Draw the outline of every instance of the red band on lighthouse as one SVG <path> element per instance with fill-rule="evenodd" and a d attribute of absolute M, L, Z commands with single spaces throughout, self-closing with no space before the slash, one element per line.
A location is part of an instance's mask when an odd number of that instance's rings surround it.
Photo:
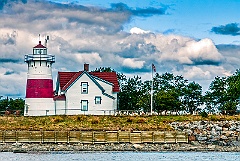
<path fill-rule="evenodd" d="M 53 98 L 53 80 L 51 79 L 28 79 L 27 81 L 26 94 L 26 98 Z"/>

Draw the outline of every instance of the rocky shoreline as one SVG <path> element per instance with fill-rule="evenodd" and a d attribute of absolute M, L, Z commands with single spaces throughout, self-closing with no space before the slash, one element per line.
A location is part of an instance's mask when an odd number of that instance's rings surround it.
<path fill-rule="evenodd" d="M 154 144 L 144 143 L 140 144 L 126 143 L 95 144 L 87 144 L 77 143 L 73 144 L 61 143 L 44 143 L 40 144 L 34 143 L 0 143 L 0 152 L 9 152 L 22 153 L 29 152 L 52 151 L 114 151 L 209 151 L 232 152 L 240 152 L 240 121 L 195 121 L 193 122 L 173 122 L 170 124 L 176 131 L 180 131 L 188 133 L 189 138 L 189 143 L 159 144 L 154 143 Z"/>
<path fill-rule="evenodd" d="M 14 144 L 6 143 L 1 143 L 0 146 L 0 151 L 3 152 L 26 153 L 27 152 L 39 152 L 60 151 L 76 151 L 74 152 L 81 151 L 202 151 L 206 152 L 209 151 L 230 152 L 240 152 L 240 146 L 233 145 L 229 146 L 223 146 L 210 144 L 206 145 L 207 144 L 201 144 L 198 142 L 193 142 L 190 144 L 183 143 L 171 144 L 146 144 L 148 143 L 140 144 L 123 143 L 119 144 L 79 144 L 81 143 L 75 144 L 38 144 L 34 143 L 30 144 L 24 143 L 12 143 Z"/>

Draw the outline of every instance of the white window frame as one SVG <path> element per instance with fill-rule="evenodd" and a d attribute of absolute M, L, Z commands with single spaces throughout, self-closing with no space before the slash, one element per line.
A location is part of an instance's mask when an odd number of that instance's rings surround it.
<path fill-rule="evenodd" d="M 88 111 L 88 100 L 81 100 L 81 111 Z"/>
<path fill-rule="evenodd" d="M 101 104 L 102 100 L 101 96 L 95 96 L 95 104 Z"/>
<path fill-rule="evenodd" d="M 88 82 L 81 82 L 81 94 L 88 94 Z"/>

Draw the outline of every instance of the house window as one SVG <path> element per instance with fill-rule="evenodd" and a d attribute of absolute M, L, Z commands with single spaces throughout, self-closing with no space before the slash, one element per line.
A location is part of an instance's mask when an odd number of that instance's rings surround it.
<path fill-rule="evenodd" d="M 88 101 L 86 100 L 81 100 L 81 111 L 88 111 Z"/>
<path fill-rule="evenodd" d="M 87 94 L 88 92 L 88 83 L 86 82 L 82 82 L 81 85 L 81 93 L 83 94 Z"/>
<path fill-rule="evenodd" d="M 95 104 L 101 104 L 101 97 L 100 96 L 96 96 L 95 99 Z"/>

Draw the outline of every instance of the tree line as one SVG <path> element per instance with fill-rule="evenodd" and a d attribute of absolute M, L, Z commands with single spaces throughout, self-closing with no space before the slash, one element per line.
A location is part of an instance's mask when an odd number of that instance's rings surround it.
<path fill-rule="evenodd" d="M 6 111 L 8 111 L 12 113 L 13 113 L 19 110 L 20 112 L 21 110 L 21 114 L 23 114 L 25 101 L 23 99 L 19 98 L 16 99 L 10 98 L 7 97 L 7 98 L 0 99 L 0 108 L 1 114 L 5 114 Z"/>
<path fill-rule="evenodd" d="M 237 108 L 239 104 L 240 90 L 240 72 L 238 69 L 234 74 L 228 77 L 216 77 L 211 83 L 208 90 L 204 94 L 202 90 L 202 86 L 194 81 L 190 82 L 180 75 L 176 75 L 167 72 L 163 74 L 156 73 L 153 78 L 153 111 L 159 114 L 166 112 L 174 112 L 179 115 L 182 111 L 192 114 L 196 112 L 215 113 L 219 113 L 231 115 L 238 113 Z M 135 76 L 131 78 L 126 78 L 126 76 L 120 73 L 118 73 L 120 87 L 120 91 L 118 95 L 119 101 L 119 110 L 131 110 L 138 111 L 149 112 L 151 107 L 151 80 L 142 81 L 140 76 Z"/>

